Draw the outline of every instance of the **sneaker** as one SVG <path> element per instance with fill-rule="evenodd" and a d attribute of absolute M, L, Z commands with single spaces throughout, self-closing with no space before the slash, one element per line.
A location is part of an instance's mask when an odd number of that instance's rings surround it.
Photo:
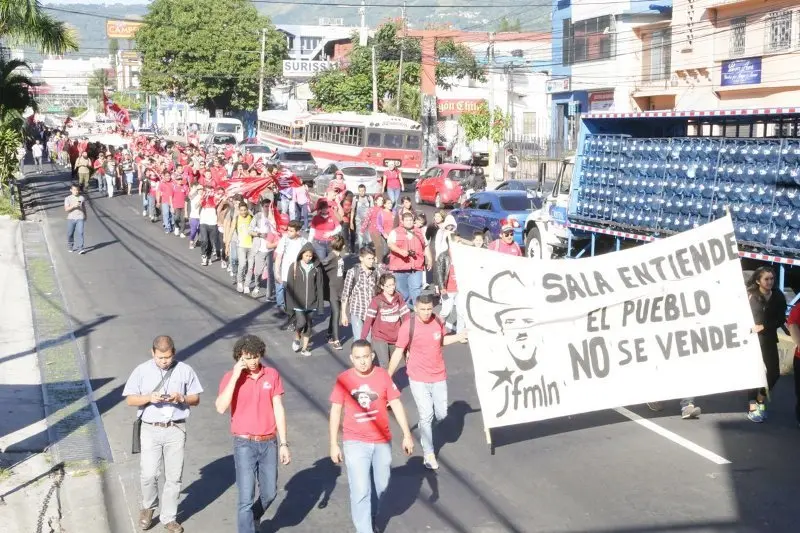
<path fill-rule="evenodd" d="M 646 404 L 646 405 L 650 411 L 657 412 L 661 411 L 663 410 L 663 406 L 662 402 L 650 402 Z"/>
<path fill-rule="evenodd" d="M 75 252 L 74 251 L 72 248 L 68 248 L 68 252 L 71 253 Z"/>
<path fill-rule="evenodd" d="M 330 343 L 333 349 L 338 350 L 342 350 L 342 346 L 340 342 L 341 341 L 335 340 Z"/>
<path fill-rule="evenodd" d="M 292 350 L 295 352 L 299 352 L 300 350 L 300 343 L 298 340 L 294 340 L 292 343 Z"/>
<path fill-rule="evenodd" d="M 312 354 L 310 350 L 306 349 L 304 351 L 303 349 L 300 353 L 301 356 L 306 357 L 312 356 Z"/>
<path fill-rule="evenodd" d="M 85 249 L 82 249 L 78 251 L 78 254 L 82 255 L 85 254 Z"/>
<path fill-rule="evenodd" d="M 233 278 L 234 276 L 235 278 L 236 273 L 232 270 L 229 271 L 229 276 Z"/>
<path fill-rule="evenodd" d="M 258 287 L 256 287 L 250 293 L 253 298 L 256 298 L 260 296 L 260 292 Z"/>
<path fill-rule="evenodd" d="M 242 294 L 247 295 L 251 295 L 251 290 L 248 288 L 244 288 Z"/>
<path fill-rule="evenodd" d="M 681 415 L 682 419 L 698 419 L 701 413 L 701 408 L 697 407 L 692 404 L 689 404 L 681 408 Z"/>
<path fill-rule="evenodd" d="M 224 260 L 222 260 L 220 265 L 222 269 L 226 269 L 227 267 L 227 262 Z"/>
<path fill-rule="evenodd" d="M 423 463 L 426 468 L 430 470 L 438 470 L 439 466 L 435 456 L 433 453 L 425 454 Z"/>
<path fill-rule="evenodd" d="M 204 255 L 201 259 L 201 266 L 206 266 L 209 264 L 208 260 Z"/>
<path fill-rule="evenodd" d="M 145 210 L 142 211 L 142 216 L 146 217 L 147 215 L 147 211 Z"/>
<path fill-rule="evenodd" d="M 764 403 L 758 403 L 758 408 L 761 414 L 763 420 L 767 420 L 768 416 L 768 412 L 766 408 L 766 404 Z"/>
<path fill-rule="evenodd" d="M 761 423 L 765 420 L 762 414 L 758 408 L 755 409 L 748 412 L 747 417 L 750 421 L 757 423 Z"/>
<path fill-rule="evenodd" d="M 236 288 L 237 292 L 242 293 L 244 290 L 243 284 L 238 282 Z"/>
<path fill-rule="evenodd" d="M 186 238 L 186 234 L 184 233 L 180 233 L 179 237 L 182 238 Z"/>
<path fill-rule="evenodd" d="M 276 297 L 273 295 L 269 295 L 271 296 L 267 296 L 266 299 L 267 302 L 276 302 Z"/>
<path fill-rule="evenodd" d="M 176 228 L 173 233 L 174 233 L 175 236 L 179 236 L 180 235 L 180 231 Z"/>
<path fill-rule="evenodd" d="M 232 270 L 232 265 L 229 264 L 227 268 L 227 272 L 230 274 L 232 273 L 233 269 Z"/>

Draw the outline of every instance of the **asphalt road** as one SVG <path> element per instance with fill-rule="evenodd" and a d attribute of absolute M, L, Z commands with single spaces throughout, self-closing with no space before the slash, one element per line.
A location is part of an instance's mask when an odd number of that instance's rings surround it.
<path fill-rule="evenodd" d="M 439 438 L 441 468 L 436 475 L 423 469 L 419 455 L 406 459 L 395 445 L 394 470 L 387 500 L 388 532 L 409 533 L 429 532 L 490 533 L 502 532 L 797 531 L 800 469 L 797 462 L 800 433 L 793 421 L 791 377 L 779 381 L 769 422 L 758 426 L 744 419 L 745 394 L 738 393 L 699 399 L 705 413 L 699 421 L 683 421 L 677 416 L 678 402 L 667 402 L 665 411 L 653 414 L 641 405 L 629 408 L 668 431 L 667 438 L 613 410 L 494 431 L 495 455 L 488 453 L 467 346 L 458 345 L 445 349 L 449 375 L 450 417 Z M 115 462 L 106 470 L 108 504 L 115 533 L 133 532 L 138 509 L 138 460 L 130 454 L 130 428 L 135 411 L 125 405 L 120 393 L 131 369 L 148 358 L 151 339 L 159 333 L 174 336 L 180 358 L 195 368 L 205 389 L 200 406 L 193 410 L 189 425 L 183 491 L 178 517 L 189 533 L 235 532 L 236 495 L 228 417 L 216 414 L 213 405 L 220 377 L 232 366 L 231 350 L 235 339 L 246 332 L 260 335 L 267 341 L 269 361 L 283 374 L 293 462 L 280 470 L 279 494 L 261 531 L 351 532 L 346 473 L 328 460 L 327 424 L 328 398 L 335 376 L 347 366 L 347 351 L 335 352 L 323 345 L 325 324 L 315 325 L 314 358 L 301 358 L 290 351 L 290 334 L 276 329 L 280 322 L 269 305 L 235 294 L 229 276 L 216 264 L 201 268 L 199 252 L 142 217 L 139 196 L 104 198 L 92 192 L 86 233 L 88 253 L 82 256 L 66 253 L 63 198 L 68 193 L 67 182 L 51 173 L 31 180 L 39 195 L 36 209 L 46 212 L 51 251 L 88 366 Z M 723 465 L 669 439 L 679 436 L 731 462 Z M 402 395 L 413 425 L 417 417 L 408 391 Z"/>

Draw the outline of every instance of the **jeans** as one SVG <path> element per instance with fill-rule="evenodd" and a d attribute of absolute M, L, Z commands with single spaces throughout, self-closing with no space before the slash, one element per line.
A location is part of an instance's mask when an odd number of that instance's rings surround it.
<path fill-rule="evenodd" d="M 184 426 L 173 426 L 166 428 L 158 427 L 142 423 L 141 437 L 140 475 L 142 498 L 142 509 L 152 509 L 158 504 L 158 481 L 162 467 L 162 462 L 165 479 L 160 505 L 160 521 L 163 525 L 176 520 L 179 496 L 181 490 L 184 459 L 184 448 L 186 436 Z"/>
<path fill-rule="evenodd" d="M 249 289 L 252 280 L 255 261 L 255 251 L 251 246 L 250 248 L 238 247 L 238 265 L 236 282 L 244 284 L 245 288 Z"/>
<path fill-rule="evenodd" d="M 155 197 L 148 194 L 147 197 L 147 207 L 148 215 L 151 220 L 154 220 L 156 216 L 156 204 Z"/>
<path fill-rule="evenodd" d="M 295 220 L 301 221 L 303 224 L 303 229 L 304 231 L 308 230 L 309 226 L 309 204 L 308 203 L 304 204 L 296 204 L 296 216 Z"/>
<path fill-rule="evenodd" d="M 402 191 L 398 188 L 399 189 L 391 189 L 387 188 L 386 194 L 392 201 L 393 206 L 397 206 Z"/>
<path fill-rule="evenodd" d="M 37 167 L 37 171 L 41 171 L 42 167 L 42 158 L 41 156 L 37 157 L 35 156 L 33 157 L 35 166 Z"/>
<path fill-rule="evenodd" d="M 172 208 L 172 214 L 174 229 L 178 229 L 180 234 L 185 233 L 185 208 Z"/>
<path fill-rule="evenodd" d="M 285 294 L 285 283 L 276 283 L 275 286 L 276 305 L 280 308 L 286 311 Z"/>
<path fill-rule="evenodd" d="M 106 182 L 105 175 L 100 173 L 96 173 L 95 178 L 97 181 L 98 186 L 98 190 L 101 192 L 105 192 L 106 188 Z"/>
<path fill-rule="evenodd" d="M 69 250 L 81 251 L 84 247 L 84 233 L 85 219 L 67 219 L 67 246 Z"/>
<path fill-rule="evenodd" d="M 319 260 L 323 260 L 329 255 L 330 251 L 330 241 L 325 241 L 314 239 L 312 243 L 313 248 Z"/>
<path fill-rule="evenodd" d="M 451 331 L 461 332 L 465 327 L 464 317 L 458 312 L 457 308 L 459 293 L 443 293 L 441 297 L 441 310 L 440 315 L 445 321 L 446 327 Z"/>
<path fill-rule="evenodd" d="M 161 212 L 162 210 L 162 222 L 164 230 L 168 232 L 172 232 L 173 228 L 172 219 L 172 209 L 170 205 L 162 202 Z"/>
<path fill-rule="evenodd" d="M 390 443 L 374 443 L 346 440 L 343 444 L 344 463 L 346 467 L 349 487 L 351 515 L 356 533 L 373 533 L 373 517 L 379 515 L 381 504 L 381 500 L 389 484 L 392 458 Z M 378 507 L 373 514 L 372 503 L 372 485 L 374 481 Z"/>
<path fill-rule="evenodd" d="M 189 237 L 190 241 L 195 241 L 199 235 L 200 229 L 200 223 L 199 219 L 195 218 L 190 218 L 189 221 L 190 233 Z"/>
<path fill-rule="evenodd" d="M 254 521 L 259 521 L 277 495 L 278 457 L 277 441 L 273 439 L 265 442 L 256 442 L 234 436 L 234 459 L 237 491 L 238 497 L 237 529 L 238 533 L 255 533 L 256 529 Z M 256 481 L 259 489 L 259 500 L 255 500 Z"/>
<path fill-rule="evenodd" d="M 289 214 L 292 201 L 290 198 L 285 197 L 281 194 L 279 202 L 279 208 L 281 212 L 285 214 Z"/>
<path fill-rule="evenodd" d="M 406 303 L 412 310 L 414 303 L 422 292 L 423 276 L 423 271 L 406 271 L 404 272 L 393 272 L 396 282 L 397 291 L 403 296 Z"/>
<path fill-rule="evenodd" d="M 257 288 L 261 286 L 262 274 L 266 271 L 268 276 L 266 283 L 265 293 L 267 298 L 271 297 L 275 292 L 274 259 L 274 254 L 272 250 L 267 252 L 258 252 L 254 254 L 254 266 L 253 273 L 255 277 L 255 284 Z"/>
<path fill-rule="evenodd" d="M 360 317 L 353 313 L 350 313 L 350 320 L 351 330 L 353 335 L 353 339 L 356 340 L 360 339 L 362 334 L 364 324 L 364 320 Z"/>
<path fill-rule="evenodd" d="M 126 171 L 125 174 L 126 183 L 130 186 L 132 186 L 134 182 L 134 172 L 132 171 Z"/>
<path fill-rule="evenodd" d="M 374 362 L 376 366 L 380 366 L 382 359 L 388 367 L 389 362 L 395 348 L 395 344 L 387 341 L 373 338 L 372 345 L 375 358 Z"/>
<path fill-rule="evenodd" d="M 766 369 L 767 383 L 767 388 L 754 389 L 749 392 L 748 399 L 755 402 L 759 396 L 766 398 L 768 394 L 774 387 L 780 377 L 779 362 L 779 354 L 777 342 L 769 339 L 759 334 L 758 336 L 764 364 Z"/>
<path fill-rule="evenodd" d="M 111 175 L 106 174 L 108 175 L 105 176 L 105 180 L 108 196 L 110 198 L 112 198 L 114 193 L 114 177 Z"/>
<path fill-rule="evenodd" d="M 418 411 L 419 419 L 418 425 L 420 433 L 420 439 L 424 455 L 434 454 L 433 439 L 433 422 L 434 416 L 439 423 L 447 417 L 448 399 L 447 384 L 445 380 L 433 383 L 428 383 L 409 380 L 410 389 Z"/>

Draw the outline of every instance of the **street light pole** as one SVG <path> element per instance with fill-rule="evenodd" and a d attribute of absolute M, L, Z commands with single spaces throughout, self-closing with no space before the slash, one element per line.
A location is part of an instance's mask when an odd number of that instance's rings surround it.
<path fill-rule="evenodd" d="M 262 29 L 261 42 L 260 62 L 259 81 L 259 91 L 258 110 L 259 112 L 263 110 L 264 84 L 265 55 L 266 33 L 266 29 Z"/>
<path fill-rule="evenodd" d="M 489 179 L 492 180 L 495 178 L 495 143 L 493 137 L 494 118 L 495 98 L 494 92 L 495 88 L 494 83 L 494 33 L 490 31 L 489 36 L 488 63 L 488 68 L 490 85 L 489 102 L 489 127 L 488 131 L 489 135 Z"/>

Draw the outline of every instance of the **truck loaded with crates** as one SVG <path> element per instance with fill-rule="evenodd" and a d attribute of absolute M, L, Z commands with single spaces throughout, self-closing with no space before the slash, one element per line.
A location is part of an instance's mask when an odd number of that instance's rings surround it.
<path fill-rule="evenodd" d="M 775 266 L 780 286 L 794 304 L 794 287 L 800 286 L 800 269 L 790 270 L 791 266 L 800 265 L 800 107 L 769 109 L 701 111 L 661 111 L 637 113 L 600 113 L 583 116 L 575 157 L 564 161 L 553 190 L 546 191 L 542 208 L 530 214 L 526 221 L 526 255 L 539 259 L 572 258 L 618 250 L 688 230 L 730 213 L 746 272 L 766 262 Z"/>

